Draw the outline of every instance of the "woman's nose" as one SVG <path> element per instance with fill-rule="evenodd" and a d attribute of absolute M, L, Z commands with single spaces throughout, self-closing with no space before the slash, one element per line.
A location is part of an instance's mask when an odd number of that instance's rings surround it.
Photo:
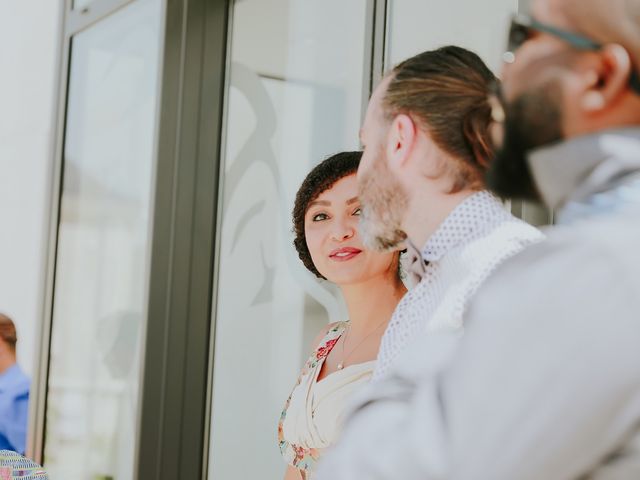
<path fill-rule="evenodd" d="M 350 225 L 345 222 L 341 222 L 336 224 L 332 232 L 332 239 L 336 241 L 344 241 L 349 239 L 353 237 L 355 233 L 355 227 Z"/>

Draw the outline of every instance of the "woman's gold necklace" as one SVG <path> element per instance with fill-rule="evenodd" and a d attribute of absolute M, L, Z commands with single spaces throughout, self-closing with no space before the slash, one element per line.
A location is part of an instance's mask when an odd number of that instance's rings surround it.
<path fill-rule="evenodd" d="M 345 333 L 343 334 L 342 353 L 342 359 L 337 366 L 337 370 L 341 370 L 344 368 L 344 364 L 349 357 L 361 346 L 363 342 L 376 332 L 379 328 L 388 322 L 388 320 L 385 320 L 375 328 L 368 334 L 345 356 L 345 347 L 347 334 L 350 329 L 350 325 L 346 327 Z"/>

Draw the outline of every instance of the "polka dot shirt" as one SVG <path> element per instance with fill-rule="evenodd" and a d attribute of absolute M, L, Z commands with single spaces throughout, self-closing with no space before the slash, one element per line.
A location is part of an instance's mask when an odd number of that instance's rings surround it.
<path fill-rule="evenodd" d="M 384 377 L 398 356 L 422 333 L 427 334 L 444 330 L 463 331 L 463 318 L 468 302 L 480 286 L 500 263 L 519 252 L 529 245 L 543 239 L 542 232 L 513 216 L 497 198 L 487 191 L 481 191 L 467 198 L 453 210 L 427 242 L 421 251 L 426 266 L 422 280 L 406 294 L 398 305 L 383 336 L 373 377 L 374 381 Z"/>

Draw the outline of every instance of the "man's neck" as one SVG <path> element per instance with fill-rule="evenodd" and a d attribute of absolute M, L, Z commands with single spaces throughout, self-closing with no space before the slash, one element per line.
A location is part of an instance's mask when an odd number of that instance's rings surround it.
<path fill-rule="evenodd" d="M 15 355 L 13 355 L 6 353 L 8 354 L 0 355 L 0 374 L 4 373 L 16 364 L 16 359 Z"/>
<path fill-rule="evenodd" d="M 469 190 L 464 190 L 459 192 L 451 194 L 438 193 L 434 194 L 427 191 L 418 191 L 412 198 L 410 202 L 407 214 L 403 223 L 403 229 L 409 238 L 417 248 L 422 249 L 430 238 L 454 209 L 470 196 L 476 192 Z"/>

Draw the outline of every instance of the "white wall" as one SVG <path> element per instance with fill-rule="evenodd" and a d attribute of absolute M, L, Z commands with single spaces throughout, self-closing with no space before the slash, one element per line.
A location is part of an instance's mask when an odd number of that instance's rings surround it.
<path fill-rule="evenodd" d="M 32 376 L 37 359 L 37 344 L 43 281 L 43 265 L 49 208 L 50 165 L 58 49 L 59 22 L 61 10 L 60 0 L 0 0 L 0 98 L 0 310 L 13 318 L 18 330 L 18 359 L 28 376 Z"/>

